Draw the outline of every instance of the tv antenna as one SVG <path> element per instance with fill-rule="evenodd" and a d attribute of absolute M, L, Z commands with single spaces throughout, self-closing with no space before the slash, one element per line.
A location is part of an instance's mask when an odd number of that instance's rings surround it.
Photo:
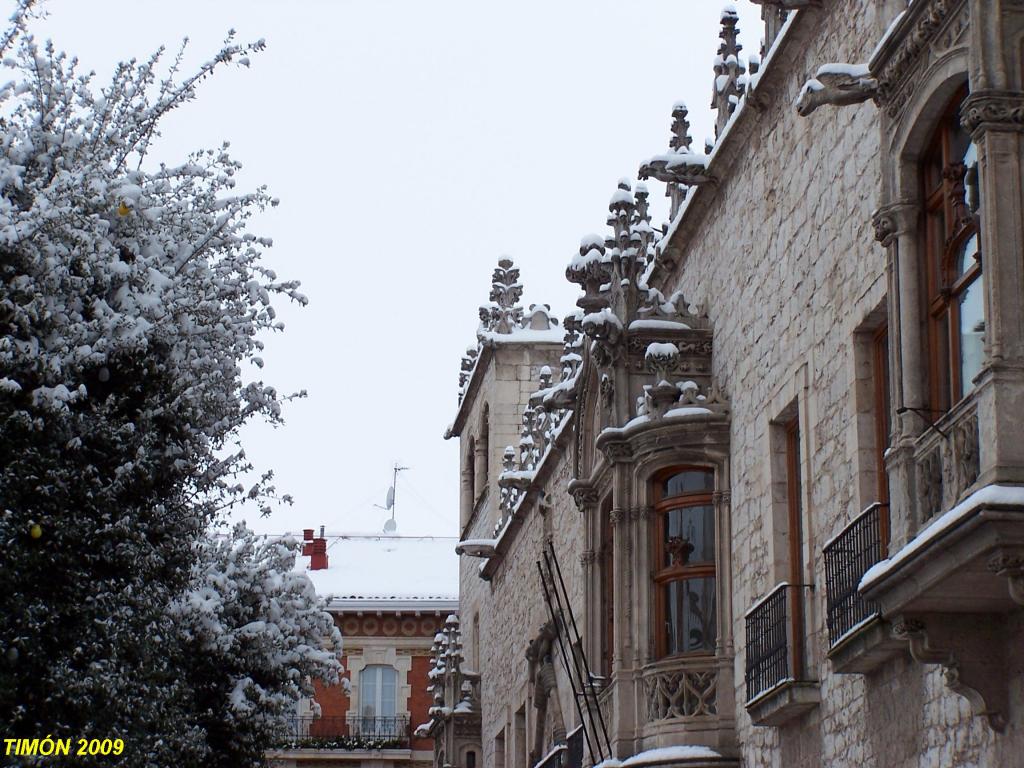
<path fill-rule="evenodd" d="M 395 502 L 398 473 L 410 469 L 409 467 L 401 466 L 396 462 L 393 467 L 393 481 L 387 492 L 385 510 L 391 510 L 391 517 L 384 523 L 384 533 L 394 533 L 397 529 L 397 524 L 395 520 Z M 379 505 L 374 505 L 379 508 Z"/>

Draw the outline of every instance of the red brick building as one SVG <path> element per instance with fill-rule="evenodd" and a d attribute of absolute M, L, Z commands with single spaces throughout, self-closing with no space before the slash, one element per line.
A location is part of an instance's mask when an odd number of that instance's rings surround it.
<path fill-rule="evenodd" d="M 386 768 L 403 766 L 426 768 L 433 760 L 433 740 L 414 737 L 413 728 L 429 719 L 431 648 L 447 617 L 458 610 L 458 563 L 454 538 L 387 535 L 325 535 L 306 530 L 303 564 L 319 593 L 329 599 L 328 605 L 343 636 L 344 683 L 336 686 L 316 685 L 315 702 L 302 702 L 294 717 L 291 744 L 268 755 L 272 765 L 286 767 L 305 765 Z"/>

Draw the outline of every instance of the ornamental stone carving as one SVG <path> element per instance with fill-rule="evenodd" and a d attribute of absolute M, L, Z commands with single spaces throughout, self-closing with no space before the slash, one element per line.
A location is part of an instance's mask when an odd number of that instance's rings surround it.
<path fill-rule="evenodd" d="M 820 68 L 812 79 L 806 82 L 797 99 L 796 108 L 799 115 L 807 117 L 820 107 L 825 105 L 838 106 L 853 105 L 876 99 L 878 92 L 878 83 L 870 74 L 867 65 L 827 64 Z"/>
<path fill-rule="evenodd" d="M 994 731 L 1001 732 L 1005 729 L 1009 695 L 1007 681 L 1005 656 L 1000 652 L 1003 627 L 987 625 L 981 620 L 968 623 L 937 620 L 926 623 L 918 619 L 900 617 L 894 622 L 892 631 L 896 638 L 907 641 L 911 656 L 920 663 L 941 665 L 946 685 L 953 692 L 967 699 L 974 714 L 983 717 Z"/>
<path fill-rule="evenodd" d="M 717 714 L 716 699 L 717 692 L 718 670 L 708 669 L 660 671 L 645 677 L 644 682 L 646 697 L 648 721 L 652 722 L 669 719 L 713 716 Z"/>
<path fill-rule="evenodd" d="M 988 570 L 1000 576 L 1008 578 L 1010 598 L 1019 605 L 1024 605 L 1024 552 L 1016 551 L 1014 552 L 1000 552 L 991 557 L 987 564 Z"/>
<path fill-rule="evenodd" d="M 872 61 L 882 55 L 880 71 L 876 72 L 878 100 L 890 118 L 896 118 L 917 87 L 920 76 L 911 74 L 928 48 L 943 30 L 952 11 L 959 4 L 959 0 L 931 0 L 931 2 L 917 4 L 921 9 L 910 29 L 898 38 L 891 38 Z M 914 13 L 917 8 L 910 8 L 907 13 Z M 885 56 L 886 49 L 892 50 Z"/>
<path fill-rule="evenodd" d="M 917 207 L 906 201 L 897 201 L 880 207 L 875 211 L 872 217 L 876 240 L 884 247 L 888 247 L 894 244 L 899 236 L 913 230 Z"/>
<path fill-rule="evenodd" d="M 961 108 L 961 125 L 976 138 L 987 130 L 1001 130 L 1024 131 L 1024 93 L 989 90 L 973 91 L 967 98 Z"/>

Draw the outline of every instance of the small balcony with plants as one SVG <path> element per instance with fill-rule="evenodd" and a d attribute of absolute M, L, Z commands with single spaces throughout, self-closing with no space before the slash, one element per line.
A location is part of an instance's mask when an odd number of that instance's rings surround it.
<path fill-rule="evenodd" d="M 346 716 L 318 717 L 295 717 L 289 721 L 287 730 L 277 744 L 276 751 L 313 750 L 327 750 L 341 752 L 360 753 L 398 750 L 409 751 L 411 733 L 409 717 L 405 716 L 383 717 L 365 717 L 351 714 Z"/>

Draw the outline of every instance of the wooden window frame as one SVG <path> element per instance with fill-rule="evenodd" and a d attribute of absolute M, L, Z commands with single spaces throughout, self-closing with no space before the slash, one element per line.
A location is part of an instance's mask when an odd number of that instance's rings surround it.
<path fill-rule="evenodd" d="M 960 329 L 960 301 L 965 292 L 981 278 L 983 266 L 980 245 L 976 262 L 960 276 L 956 259 L 961 248 L 972 236 L 981 235 L 977 217 L 962 209 L 963 183 L 962 165 L 953 153 L 953 125 L 968 91 L 964 86 L 955 95 L 940 119 L 920 163 L 920 174 L 923 200 L 922 223 L 925 267 L 923 299 L 925 303 L 929 409 L 936 415 L 947 412 L 970 392 L 970 382 L 961 381 L 962 355 Z"/>
<path fill-rule="evenodd" d="M 789 589 L 791 654 L 790 663 L 791 676 L 798 680 L 804 679 L 804 644 L 803 629 L 804 625 L 803 574 L 804 569 L 803 552 L 803 484 L 801 474 L 801 433 L 799 415 L 782 424 L 785 434 L 785 442 L 789 570 Z"/>
<path fill-rule="evenodd" d="M 614 590 L 614 532 L 610 517 L 612 506 L 611 494 L 608 494 L 600 505 L 599 534 L 600 547 L 599 551 L 600 581 L 601 645 L 599 657 L 601 665 L 600 674 L 610 680 L 613 672 L 615 611 Z"/>
<path fill-rule="evenodd" d="M 887 323 L 882 323 L 872 336 L 872 376 L 874 388 L 875 459 L 877 478 L 877 501 L 885 507 L 884 511 L 880 516 L 880 537 L 883 557 L 887 556 L 890 533 L 890 523 L 888 511 L 889 495 L 889 485 L 885 462 L 885 455 L 890 443 L 891 427 L 891 399 L 889 375 L 889 339 Z"/>
<path fill-rule="evenodd" d="M 661 486 L 664 480 L 677 474 L 690 471 L 709 473 L 715 486 L 717 476 L 714 467 L 698 465 L 677 465 L 658 471 L 651 479 L 654 489 L 654 506 L 655 520 L 653 528 L 652 566 L 652 578 L 655 588 L 655 652 L 658 659 L 677 658 L 714 655 L 714 650 L 691 651 L 672 654 L 668 653 L 665 626 L 665 596 L 667 585 L 673 582 L 702 578 L 714 577 L 717 590 L 718 581 L 716 561 L 683 566 L 661 566 L 665 561 L 665 550 L 664 546 L 666 513 L 672 510 L 701 506 L 714 506 L 714 491 L 695 492 L 663 498 Z M 719 632 L 718 614 L 721 609 L 716 600 L 715 610 L 716 614 L 715 639 L 717 644 Z M 718 524 L 716 519 L 715 534 L 715 548 L 717 553 Z"/>

